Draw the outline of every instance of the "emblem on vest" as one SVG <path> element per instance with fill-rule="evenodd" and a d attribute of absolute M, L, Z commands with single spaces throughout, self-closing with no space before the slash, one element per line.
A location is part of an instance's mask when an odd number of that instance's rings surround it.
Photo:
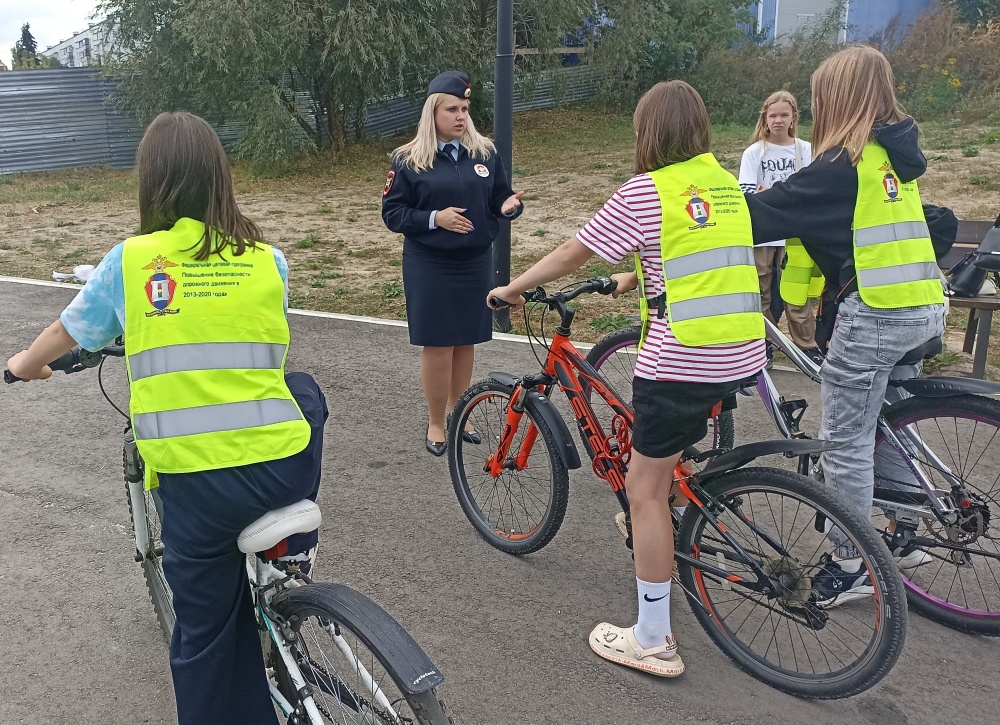
<path fill-rule="evenodd" d="M 180 309 L 168 309 L 174 297 L 177 283 L 165 270 L 178 265 L 159 255 L 149 264 L 143 267 L 144 270 L 153 270 L 154 272 L 145 285 L 145 290 L 147 298 L 155 311 L 146 313 L 146 317 L 162 316 L 168 314 L 178 314 Z"/>
<path fill-rule="evenodd" d="M 888 197 L 883 203 L 894 203 L 900 201 L 898 197 L 899 193 L 899 182 L 893 173 L 891 165 L 887 162 L 878 168 L 885 173 L 882 182 L 883 186 Z"/>
<path fill-rule="evenodd" d="M 701 198 L 700 194 L 706 193 L 706 190 L 697 188 L 697 185 L 690 185 L 681 196 L 689 197 L 685 208 L 688 214 L 696 225 L 688 227 L 690 231 L 715 226 L 715 224 L 708 221 L 711 212 L 710 203 Z"/>

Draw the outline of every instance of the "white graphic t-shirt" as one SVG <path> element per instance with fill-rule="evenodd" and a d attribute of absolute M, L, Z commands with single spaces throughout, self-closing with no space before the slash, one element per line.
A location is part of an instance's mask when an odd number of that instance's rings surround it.
<path fill-rule="evenodd" d="M 755 193 L 759 190 L 766 190 L 778 182 L 787 180 L 793 173 L 811 163 L 811 144 L 795 138 L 795 143 L 788 146 L 780 146 L 762 141 L 758 141 L 746 149 L 743 154 L 738 179 L 744 193 Z M 785 246 L 782 240 L 756 246 Z"/>

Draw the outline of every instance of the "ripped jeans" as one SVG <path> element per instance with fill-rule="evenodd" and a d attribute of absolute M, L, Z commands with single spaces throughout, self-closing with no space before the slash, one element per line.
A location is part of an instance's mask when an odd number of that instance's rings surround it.
<path fill-rule="evenodd" d="M 895 365 L 908 351 L 942 334 L 944 329 L 945 309 L 944 304 L 895 309 L 875 309 L 865 304 L 856 292 L 849 295 L 840 305 L 838 318 L 826 359 L 821 369 L 822 415 L 820 439 L 844 443 L 843 447 L 822 453 L 823 478 L 842 499 L 861 513 L 865 519 L 870 518 L 874 486 L 874 450 L 877 422 L 890 377 L 910 377 L 915 366 L 906 366 L 893 375 Z M 850 557 L 858 554 L 838 529 L 828 533 L 838 556 Z"/>

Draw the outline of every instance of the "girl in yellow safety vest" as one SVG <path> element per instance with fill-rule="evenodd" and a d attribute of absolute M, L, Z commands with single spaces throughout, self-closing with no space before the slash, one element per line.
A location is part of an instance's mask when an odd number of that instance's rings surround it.
<path fill-rule="evenodd" d="M 812 76 L 813 163 L 766 191 L 748 196 L 755 243 L 798 237 L 826 279 L 827 289 L 839 303 L 839 312 L 822 370 L 822 439 L 842 442 L 845 446 L 822 454 L 824 479 L 864 515 L 870 515 L 874 483 L 873 457 L 876 422 L 891 373 L 906 352 L 943 333 L 945 309 L 932 237 L 954 235 L 954 215 L 938 208 L 927 214 L 922 206 L 916 180 L 926 169 L 926 159 L 917 144 L 917 126 L 895 99 L 893 71 L 885 57 L 872 47 L 858 46 L 843 50 L 826 59 Z M 823 605 L 834 605 L 872 594 L 871 584 L 852 548 L 843 545 L 838 531 L 828 532 L 837 548 L 813 583 Z M 889 541 L 901 569 L 928 562 L 928 555 L 912 546 L 901 546 Z"/>
<path fill-rule="evenodd" d="M 663 677 L 675 677 L 684 671 L 670 623 L 670 582 L 674 551 L 669 498 L 673 470 L 684 448 L 704 438 L 712 406 L 737 391 L 740 380 L 764 367 L 763 319 L 751 245 L 751 229 L 745 199 L 734 176 L 721 168 L 710 151 L 710 123 L 703 101 L 693 88 L 680 80 L 656 84 L 638 103 L 633 119 L 637 138 L 635 173 L 582 230 L 508 285 L 492 290 L 487 298 L 496 297 L 515 305 L 523 303 L 522 292 L 577 270 L 595 254 L 612 265 L 638 254 L 649 315 L 647 334 L 636 364 L 632 396 L 635 412 L 632 453 L 626 483 L 630 503 L 639 613 L 636 625 L 624 627 L 602 622 L 590 633 L 590 646 L 600 657 Z M 621 293 L 636 286 L 636 274 L 615 275 Z"/>
<path fill-rule="evenodd" d="M 267 686 L 260 641 L 237 537 L 244 528 L 268 512 L 318 495 L 323 429 L 328 413 L 323 395 L 310 375 L 283 372 L 290 334 L 285 314 L 288 268 L 282 253 L 263 243 L 260 229 L 238 210 L 225 152 L 209 123 L 188 113 L 163 113 L 150 124 L 137 151 L 140 234 L 115 246 L 56 322 L 6 364 L 11 373 L 25 380 L 49 378 L 51 370 L 46 364 L 78 345 L 95 352 L 123 334 L 131 389 L 130 416 L 137 445 L 162 502 L 163 570 L 172 591 L 176 619 L 169 648 L 179 724 L 278 725 Z M 308 574 L 318 536 L 316 532 L 288 537 L 288 552 L 276 565 Z M 167 720 L 164 712 L 145 719 Z"/>

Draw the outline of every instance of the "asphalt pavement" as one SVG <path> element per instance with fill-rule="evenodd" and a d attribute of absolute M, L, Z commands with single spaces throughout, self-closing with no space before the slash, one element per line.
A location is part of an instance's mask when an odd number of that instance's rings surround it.
<path fill-rule="evenodd" d="M 590 652 L 586 637 L 597 621 L 633 622 L 636 612 L 632 561 L 612 523 L 617 501 L 587 466 L 572 473 L 569 507 L 563 528 L 548 547 L 523 559 L 504 555 L 478 538 L 457 504 L 445 459 L 424 452 L 425 413 L 419 382 L 419 350 L 408 345 L 405 327 L 326 315 L 297 313 L 290 316 L 293 340 L 288 367 L 313 373 L 326 393 L 332 413 L 326 430 L 324 483 L 318 501 L 324 514 L 317 578 L 353 586 L 387 608 L 416 639 L 446 675 L 440 691 L 459 724 L 550 724 L 671 723 L 773 725 L 996 723 L 1000 641 L 961 634 L 911 614 L 907 647 L 897 666 L 881 684 L 859 697 L 830 703 L 802 700 L 777 692 L 740 671 L 705 635 L 680 595 L 673 597 L 673 621 L 688 671 L 681 679 L 662 680 L 609 664 Z M 35 384 L 3 386 L 0 406 L 0 723 L 96 725 L 175 722 L 167 653 L 132 552 L 131 532 L 121 473 L 121 418 L 101 396 L 95 370 Z M 70 301 L 75 288 L 0 280 L 0 361 L 26 346 Z M 478 348 L 475 378 L 494 370 L 526 372 L 538 369 L 529 347 L 521 341 L 495 340 Z M 737 441 L 745 442 L 776 437 L 757 399 L 743 401 L 737 413 Z M 778 371 L 774 376 L 784 394 L 813 400 L 805 427 L 816 428 L 819 389 L 799 373 Z M 122 361 L 110 360 L 103 379 L 110 395 L 123 407 L 128 397 Z"/>

